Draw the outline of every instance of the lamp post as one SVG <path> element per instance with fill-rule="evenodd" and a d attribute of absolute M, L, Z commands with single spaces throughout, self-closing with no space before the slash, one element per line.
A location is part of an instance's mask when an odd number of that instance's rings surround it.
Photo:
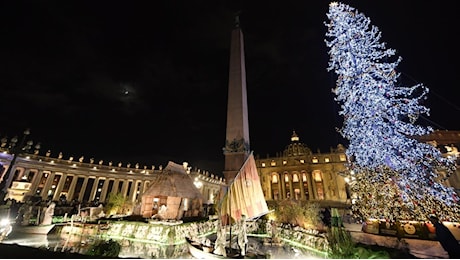
<path fill-rule="evenodd" d="M 13 168 L 14 168 L 16 160 L 18 156 L 21 152 L 27 152 L 33 146 L 33 140 L 26 141 L 28 136 L 30 135 L 30 130 L 26 129 L 23 133 L 21 140 L 18 145 L 18 136 L 11 138 L 9 145 L 6 147 L 6 142 L 7 142 L 6 138 L 2 139 L 2 147 L 5 147 L 8 152 L 13 155 L 13 157 L 8 168 L 3 177 L 0 183 L 0 204 L 5 204 L 5 195 L 6 197 L 8 187 L 11 182 L 12 176 L 10 176 Z M 37 144 L 36 149 L 39 149 L 39 144 Z"/>

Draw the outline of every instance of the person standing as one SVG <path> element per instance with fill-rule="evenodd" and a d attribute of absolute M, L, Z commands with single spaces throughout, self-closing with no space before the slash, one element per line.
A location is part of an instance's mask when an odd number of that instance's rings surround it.
<path fill-rule="evenodd" d="M 214 254 L 221 255 L 225 257 L 227 256 L 226 251 L 226 242 L 227 244 L 226 237 L 226 227 L 219 224 L 219 226 L 217 230 L 217 238 L 215 242 L 215 248 L 213 252 Z"/>
<path fill-rule="evenodd" d="M 451 259 L 460 259 L 460 245 L 457 240 L 448 228 L 441 222 L 439 220 L 435 215 L 430 215 L 429 218 L 431 222 L 435 228 L 436 237 L 445 251 L 446 251 Z"/>
<path fill-rule="evenodd" d="M 241 256 L 245 256 L 246 252 L 246 246 L 248 242 L 247 235 L 246 220 L 246 216 L 244 215 L 242 215 L 239 223 L 238 232 L 238 244 L 240 248 L 241 252 Z"/>

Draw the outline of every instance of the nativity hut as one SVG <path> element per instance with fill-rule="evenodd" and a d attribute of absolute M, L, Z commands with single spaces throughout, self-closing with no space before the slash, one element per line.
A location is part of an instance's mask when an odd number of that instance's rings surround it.
<path fill-rule="evenodd" d="M 196 188 L 190 175 L 186 171 L 182 165 L 169 161 L 167 166 L 163 170 L 157 178 L 148 188 L 142 196 L 141 213 L 144 218 L 153 218 L 165 220 L 179 220 L 185 217 L 196 217 L 203 213 L 203 206 L 202 208 L 203 198 L 201 192 Z"/>

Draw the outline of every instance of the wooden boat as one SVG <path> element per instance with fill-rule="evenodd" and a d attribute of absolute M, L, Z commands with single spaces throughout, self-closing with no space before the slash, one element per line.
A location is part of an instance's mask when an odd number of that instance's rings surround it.
<path fill-rule="evenodd" d="M 38 234 L 47 235 L 55 226 L 55 224 L 50 224 L 48 225 L 28 225 L 24 226 L 20 225 L 17 225 L 13 227 L 13 232 L 27 233 L 32 234 Z"/>
<path fill-rule="evenodd" d="M 203 245 L 200 243 L 192 240 L 188 237 L 186 237 L 186 242 L 190 253 L 194 258 L 199 259 L 265 259 L 269 258 L 268 255 L 257 253 L 251 252 L 247 252 L 245 256 L 241 255 L 239 250 L 234 248 L 226 248 L 226 256 L 220 255 L 213 253 L 214 248 L 211 245 L 211 247 Z"/>
<path fill-rule="evenodd" d="M 191 240 L 190 238 L 186 237 L 186 242 L 190 253 L 194 258 L 199 259 L 225 259 L 229 258 L 221 255 L 214 254 L 212 251 L 214 249 L 211 247 L 207 247 L 197 242 Z M 232 257 L 235 258 L 237 257 Z"/>

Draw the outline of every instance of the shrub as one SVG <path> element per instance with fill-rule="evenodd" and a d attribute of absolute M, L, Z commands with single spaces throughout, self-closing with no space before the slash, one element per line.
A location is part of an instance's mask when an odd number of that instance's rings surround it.
<path fill-rule="evenodd" d="M 107 241 L 103 240 L 97 242 L 93 245 L 90 248 L 85 255 L 102 257 L 114 258 L 118 257 L 119 253 L 121 249 L 121 245 L 117 242 L 111 239 Z"/>
<path fill-rule="evenodd" d="M 320 217 L 320 210 L 318 204 L 314 203 L 303 203 L 300 201 L 287 199 L 278 202 L 273 206 L 275 209 L 274 213 L 277 223 L 286 223 L 305 228 L 316 228 L 319 223 L 321 222 Z"/>

